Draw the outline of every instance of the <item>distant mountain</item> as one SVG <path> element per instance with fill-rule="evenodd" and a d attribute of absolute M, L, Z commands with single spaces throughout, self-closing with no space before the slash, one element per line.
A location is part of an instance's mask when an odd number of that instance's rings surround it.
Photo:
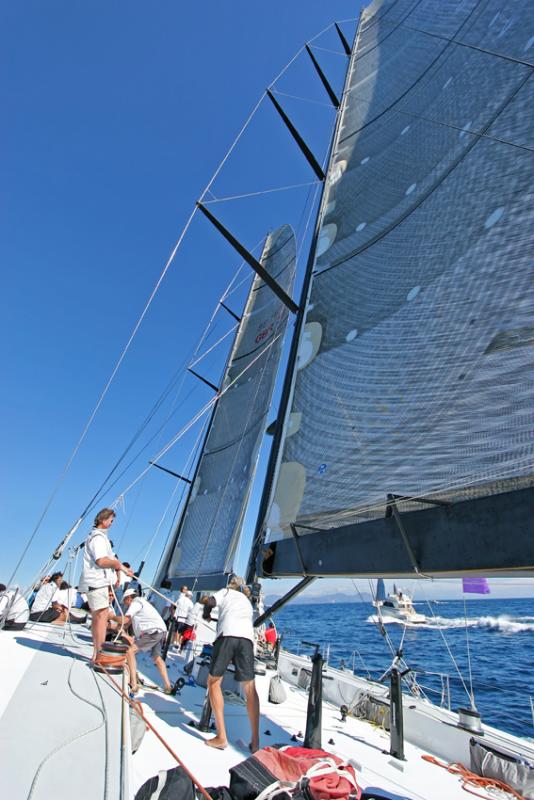
<path fill-rule="evenodd" d="M 372 598 L 371 594 L 367 592 L 355 593 L 350 593 L 337 592 L 330 594 L 326 593 L 322 595 L 308 595 L 298 596 L 290 602 L 293 605 L 326 604 L 355 603 L 359 603 L 363 602 L 368 603 L 372 603 Z M 267 595 L 264 600 L 266 606 L 272 605 L 282 595 Z"/>

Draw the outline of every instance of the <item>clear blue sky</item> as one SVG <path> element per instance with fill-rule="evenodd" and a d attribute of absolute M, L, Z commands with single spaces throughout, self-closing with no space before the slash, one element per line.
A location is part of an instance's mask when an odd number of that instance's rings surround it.
<path fill-rule="evenodd" d="M 1 194 L 2 329 L 0 339 L 3 376 L 0 465 L 3 518 L 1 581 L 10 573 L 130 333 L 193 206 L 260 94 L 304 42 L 334 21 L 357 17 L 359 0 L 273 0 L 264 4 L 233 0 L 189 4 L 170 2 L 30 2 L 3 4 L 0 13 L 0 90 L 4 121 Z M 235 255 L 202 220 L 196 219 L 89 433 L 43 523 L 18 577 L 28 581 L 86 504 L 170 378 L 191 352 L 215 303 L 238 265 Z M 238 150 L 212 189 L 218 197 L 313 180 L 313 176 L 268 104 L 264 103 Z M 126 514 L 119 514 L 114 535 L 121 557 L 135 564 L 143 554 L 175 486 L 171 477 L 152 472 L 126 499 Z M 288 221 L 298 226 L 309 188 L 211 207 L 252 248 L 270 229 Z M 281 91 L 309 98 L 311 104 L 285 97 L 283 101 L 320 159 L 324 154 L 333 114 L 304 54 L 276 87 Z M 170 400 L 178 406 L 172 421 L 103 502 L 109 502 L 211 394 L 191 380 Z M 198 429 L 182 440 L 162 461 L 180 472 Z M 346 61 L 343 55 L 323 51 L 320 58 L 338 90 Z M 170 526 L 170 516 L 162 525 L 146 571 L 150 576 Z M 316 42 L 327 50 L 341 50 L 332 31 Z M 215 357 L 203 370 L 214 380 L 221 365 Z M 355 22 L 342 25 L 351 37 Z M 213 338 L 225 329 L 222 320 Z"/>

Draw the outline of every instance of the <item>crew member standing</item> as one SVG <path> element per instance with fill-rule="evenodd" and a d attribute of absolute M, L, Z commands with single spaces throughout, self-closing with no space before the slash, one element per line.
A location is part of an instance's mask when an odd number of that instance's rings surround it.
<path fill-rule="evenodd" d="M 209 697 L 215 719 L 217 734 L 214 738 L 206 740 L 206 744 L 217 749 L 224 749 L 228 744 L 224 720 L 224 702 L 221 686 L 223 677 L 229 664 L 233 663 L 235 667 L 235 679 L 243 684 L 252 736 L 250 746 L 251 753 L 259 748 L 259 700 L 254 681 L 254 655 L 253 608 L 249 599 L 250 593 L 242 578 L 232 574 L 227 589 L 222 589 L 208 599 L 203 612 L 204 619 L 210 619 L 210 609 L 218 608 L 218 617 L 215 643 L 213 649 L 208 680 Z"/>
<path fill-rule="evenodd" d="M 105 640 L 108 616 L 109 600 L 109 590 L 118 580 L 117 572 L 121 571 L 132 578 L 134 572 L 113 555 L 112 547 L 107 533 L 115 518 L 115 513 L 112 509 L 104 508 L 96 516 L 93 529 L 85 541 L 82 573 L 79 584 L 80 591 L 86 592 L 92 620 L 93 658 L 93 663 L 97 662 L 99 653 Z"/>

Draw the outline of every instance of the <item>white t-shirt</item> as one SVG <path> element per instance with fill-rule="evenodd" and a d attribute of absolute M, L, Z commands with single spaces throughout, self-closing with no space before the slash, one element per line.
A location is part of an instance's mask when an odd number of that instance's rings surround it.
<path fill-rule="evenodd" d="M 253 614 L 253 609 L 251 604 L 246 595 L 237 590 L 227 588 L 220 590 L 213 595 L 218 609 L 218 618 L 216 632 L 216 637 L 223 636 L 228 636 L 249 639 L 254 643 L 254 635 L 252 622 Z"/>
<path fill-rule="evenodd" d="M 125 612 L 125 616 L 131 617 L 134 635 L 137 639 L 143 633 L 148 632 L 159 631 L 166 632 L 166 626 L 162 618 L 155 608 L 144 598 L 140 597 L 136 597 Z"/>
<path fill-rule="evenodd" d="M 104 529 L 95 528 L 91 532 L 85 542 L 82 573 L 79 584 L 83 591 L 87 591 L 90 587 L 95 588 L 101 588 L 112 585 L 116 582 L 116 573 L 114 569 L 108 568 L 101 568 L 96 563 L 97 560 L 105 557 L 114 558 L 110 542 Z"/>
<path fill-rule="evenodd" d="M 59 590 L 56 583 L 53 581 L 49 581 L 41 586 L 36 595 L 31 609 L 31 613 L 40 613 L 48 609 L 54 601 Z"/>
<path fill-rule="evenodd" d="M 193 606 L 193 602 L 186 594 L 182 593 L 178 599 L 176 607 L 174 614 L 174 618 L 180 622 L 186 621 L 187 616 L 189 612 Z"/>
<path fill-rule="evenodd" d="M 185 621 L 187 625 L 196 625 L 198 621 L 202 618 L 204 608 L 204 604 L 198 603 L 192 604 Z"/>
<path fill-rule="evenodd" d="M 56 596 L 54 599 L 58 604 L 70 610 L 71 608 L 75 607 L 76 601 L 76 597 L 77 591 L 73 587 L 66 589 L 58 591 Z"/>
<path fill-rule="evenodd" d="M 0 619 L 5 619 L 10 622 L 20 623 L 24 623 L 28 622 L 30 613 L 28 604 L 26 600 L 16 587 L 5 591 L 0 594 Z"/>

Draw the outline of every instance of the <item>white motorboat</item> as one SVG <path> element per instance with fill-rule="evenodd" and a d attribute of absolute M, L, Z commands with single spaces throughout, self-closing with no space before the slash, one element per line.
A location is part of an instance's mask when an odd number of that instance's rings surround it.
<path fill-rule="evenodd" d="M 377 588 L 377 594 L 374 603 L 379 615 L 383 618 L 390 619 L 394 619 L 407 624 L 424 624 L 428 621 L 425 615 L 417 612 L 414 607 L 412 599 L 409 594 L 401 589 L 394 588 L 392 592 L 384 596 L 383 584 L 380 592 L 380 579 Z"/>

